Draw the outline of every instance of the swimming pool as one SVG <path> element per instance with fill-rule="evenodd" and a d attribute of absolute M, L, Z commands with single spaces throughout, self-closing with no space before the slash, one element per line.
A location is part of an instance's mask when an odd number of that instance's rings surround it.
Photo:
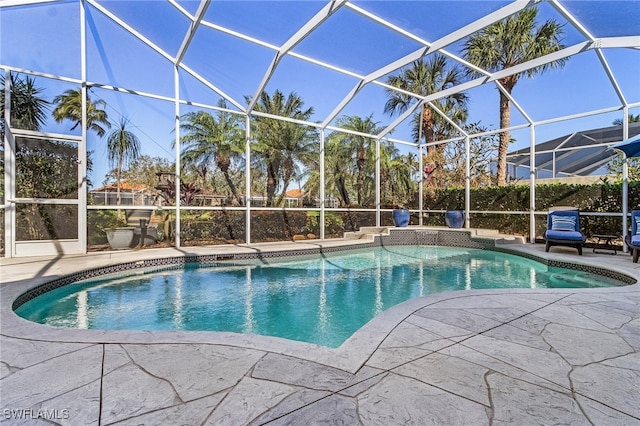
<path fill-rule="evenodd" d="M 32 321 L 53 326 L 86 329 L 131 330 L 204 330 L 262 334 L 318 344 L 329 347 L 338 347 L 356 331 L 380 312 L 409 299 L 442 291 L 496 288 L 560 288 L 617 286 L 625 284 L 610 278 L 584 272 L 553 267 L 518 256 L 486 250 L 433 246 L 388 246 L 344 251 L 325 255 L 250 261 L 242 264 L 219 264 L 213 267 L 186 266 L 177 270 L 138 270 L 119 277 L 107 276 L 67 285 L 45 293 L 26 302 L 16 309 L 17 314 Z"/>

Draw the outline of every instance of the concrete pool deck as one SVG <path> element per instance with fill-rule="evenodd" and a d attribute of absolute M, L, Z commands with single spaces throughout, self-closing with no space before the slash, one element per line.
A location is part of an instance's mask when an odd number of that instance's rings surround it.
<path fill-rule="evenodd" d="M 10 308 L 13 300 L 26 289 L 58 276 L 93 267 L 151 258 L 267 249 L 297 250 L 306 245 L 329 247 L 346 242 L 342 240 L 232 246 L 133 250 L 44 258 L 0 259 L 0 420 L 10 424 L 225 424 L 319 424 L 442 425 L 557 424 L 640 425 L 640 284 L 604 289 L 542 289 L 496 290 L 439 293 L 407 301 L 378 315 L 339 348 L 331 349 L 275 338 L 227 333 L 179 332 L 137 332 L 57 329 L 31 323 L 16 316 Z M 543 245 L 524 244 L 509 248 L 536 256 L 611 268 L 640 280 L 640 264 L 633 264 L 629 255 L 594 254 L 587 248 L 581 257 L 574 250 L 558 247 L 545 254 Z"/>

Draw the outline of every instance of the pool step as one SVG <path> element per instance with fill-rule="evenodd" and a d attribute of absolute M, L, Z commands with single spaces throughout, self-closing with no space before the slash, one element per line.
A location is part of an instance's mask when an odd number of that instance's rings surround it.
<path fill-rule="evenodd" d="M 496 238 L 495 240 L 495 244 L 497 245 L 518 244 L 525 244 L 527 239 L 523 236 L 501 236 L 500 238 Z"/>
<path fill-rule="evenodd" d="M 501 234 L 498 230 L 473 228 L 469 229 L 451 229 L 447 227 L 415 226 L 402 227 L 404 228 L 392 227 L 362 227 L 357 231 L 344 233 L 344 240 L 369 240 L 373 241 L 376 236 L 387 236 L 394 235 L 394 239 L 400 237 L 404 233 L 433 233 L 438 234 L 441 232 L 448 232 L 450 236 L 452 232 L 461 232 L 466 234 L 473 239 L 490 240 L 492 246 L 501 245 L 526 244 L 526 238 L 522 236 L 509 235 Z"/>
<path fill-rule="evenodd" d="M 360 240 L 364 239 L 373 241 L 375 235 L 389 235 L 389 227 L 360 227 L 359 231 L 347 232 L 344 233 L 344 239 L 351 240 Z"/>
<path fill-rule="evenodd" d="M 354 240 L 369 239 L 373 240 L 373 235 L 371 234 L 364 233 L 360 231 L 357 231 L 353 232 L 345 232 L 344 235 L 344 239 L 349 240 Z"/>
<path fill-rule="evenodd" d="M 360 227 L 360 232 L 367 234 L 383 234 L 388 235 L 389 233 L 389 227 Z"/>

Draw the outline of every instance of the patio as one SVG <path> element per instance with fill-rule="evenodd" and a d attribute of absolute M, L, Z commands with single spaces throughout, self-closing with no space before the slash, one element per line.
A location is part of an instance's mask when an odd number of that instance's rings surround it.
<path fill-rule="evenodd" d="M 33 418 L 50 419 L 59 424 L 410 424 L 640 424 L 640 409 L 636 401 L 640 390 L 640 284 L 606 289 L 542 289 L 478 291 L 441 293 L 407 301 L 380 314 L 337 350 L 282 339 L 226 333 L 176 332 L 116 332 L 53 329 L 19 319 L 8 307 L 17 294 L 49 278 L 87 268 L 146 258 L 249 250 L 237 246 L 127 251 L 50 258 L 0 259 L 2 282 L 1 362 L 2 416 L 12 424 L 33 424 Z M 606 267 L 640 278 L 640 265 L 632 263 L 628 254 L 602 255 L 586 250 L 582 257 L 560 247 L 544 254 L 544 245 L 523 244 L 516 249 L 541 257 Z M 309 242 L 254 245 L 252 249 L 299 249 Z M 328 241 L 319 244 L 334 245 L 346 242 Z"/>
<path fill-rule="evenodd" d="M 504 0 L 475 2 L 391 2 L 350 0 L 293 2 L 46 0 L 3 0 L 0 4 L 0 68 L 2 116 L 0 272 L 0 420 L 8 424 L 213 424 L 518 425 L 541 424 L 640 425 L 640 267 L 626 254 L 575 253 L 575 249 L 535 244 L 541 218 L 551 206 L 575 206 L 590 221 L 586 234 L 619 237 L 628 235 L 627 212 L 637 207 L 637 161 L 620 157 L 612 147 L 636 134 L 640 117 L 638 2 Z M 447 210 L 465 211 L 465 228 L 490 228 L 512 233 L 502 243 L 529 257 L 581 264 L 587 269 L 607 268 L 638 279 L 637 283 L 619 288 L 480 290 L 439 293 L 406 301 L 379 314 L 337 349 L 265 336 L 217 332 L 119 331 L 60 329 L 28 322 L 15 314 L 11 304 L 26 290 L 59 277 L 93 268 L 169 257 L 287 251 L 363 244 L 359 229 L 390 226 L 392 211 L 409 207 L 416 226 L 433 225 Z M 95 252 L 107 244 L 105 230 L 122 225 L 122 208 L 139 213 L 162 206 L 155 218 L 169 248 Z M 522 36 L 517 62 L 489 63 L 480 49 L 488 30 L 517 20 L 526 31 L 517 37 L 505 29 L 505 45 Z M 122 199 L 128 184 L 147 195 L 130 205 Z M 116 195 L 91 198 L 99 182 Z M 594 187 L 572 188 L 570 179 L 595 181 Z M 541 183 L 563 176 L 565 191 Z M 201 135 L 194 131 L 201 119 L 210 124 Z M 535 35 L 544 22 L 551 38 Z M 526 40 L 532 37 L 540 43 L 533 50 Z M 506 191 L 471 192 L 495 187 Z"/>

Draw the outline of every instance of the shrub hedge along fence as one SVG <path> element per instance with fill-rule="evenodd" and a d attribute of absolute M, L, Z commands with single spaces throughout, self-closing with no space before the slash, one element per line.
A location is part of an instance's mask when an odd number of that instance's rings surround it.
<path fill-rule="evenodd" d="M 475 228 L 495 229 L 506 234 L 522 235 L 529 238 L 529 185 L 511 185 L 509 186 L 475 188 L 471 190 L 470 202 L 472 211 L 483 211 L 488 213 L 472 213 L 470 217 L 471 226 Z M 590 185 L 562 184 L 536 185 L 536 238 L 540 239 L 546 227 L 546 213 L 552 206 L 573 206 L 586 213 L 619 213 L 622 209 L 622 184 L 603 182 Z M 186 245 L 232 244 L 246 242 L 245 211 L 195 211 L 183 210 L 181 214 L 181 241 Z M 315 211 L 251 211 L 251 242 L 283 241 L 320 238 L 319 212 Z M 345 212 L 325 211 L 325 238 L 341 238 L 345 232 L 356 231 L 363 226 L 375 226 L 375 212 Z M 464 188 L 449 188 L 427 193 L 424 204 L 426 210 L 448 210 L 464 208 Z M 586 235 L 601 234 L 620 235 L 622 217 L 618 216 L 581 216 L 581 228 Z M 89 222 L 90 236 L 89 243 L 96 243 L 103 238 L 102 221 L 113 222 L 112 215 L 91 213 Z M 640 208 L 640 182 L 629 182 L 629 210 Z M 430 212 L 423 217 L 423 225 L 445 226 L 444 213 Z M 381 226 L 393 226 L 391 212 L 381 212 Z M 172 236 L 159 232 L 168 244 L 172 244 Z M 413 213 L 410 224 L 414 225 L 419 223 L 418 215 Z M 157 225 L 162 232 L 162 223 Z M 172 214 L 168 220 L 175 220 Z M 501 214 L 489 212 L 508 212 Z"/>
<path fill-rule="evenodd" d="M 536 237 L 540 239 L 546 227 L 546 212 L 553 206 L 573 206 L 584 212 L 595 213 L 617 213 L 622 211 L 622 184 L 603 182 L 591 185 L 557 184 L 536 186 L 536 210 L 544 214 L 536 215 Z M 319 212 L 285 211 L 254 211 L 252 215 L 251 237 L 253 242 L 276 241 L 319 237 Z M 184 244 L 212 244 L 244 241 L 246 237 L 244 227 L 244 212 L 225 212 L 215 211 L 197 215 L 183 213 L 181 227 Z M 511 186 L 476 188 L 471 190 L 471 210 L 481 211 L 528 212 L 530 192 L 528 184 Z M 503 233 L 529 236 L 529 213 L 519 214 L 473 213 L 470 218 L 472 228 L 496 229 Z M 344 232 L 357 231 L 361 226 L 375 226 L 375 212 L 335 212 L 327 211 L 325 215 L 325 237 L 330 238 L 342 237 Z M 428 194 L 425 198 L 425 209 L 430 210 L 464 209 L 464 188 L 447 188 Z M 581 221 L 582 230 L 586 235 L 601 234 L 620 235 L 621 221 L 620 216 L 582 216 Z M 640 182 L 629 182 L 629 210 L 640 207 Z M 424 225 L 444 226 L 444 215 L 440 213 L 430 213 L 423 220 Z M 390 212 L 382 212 L 381 223 L 384 227 L 393 225 Z M 419 219 L 414 213 L 410 224 L 417 224 Z"/>

